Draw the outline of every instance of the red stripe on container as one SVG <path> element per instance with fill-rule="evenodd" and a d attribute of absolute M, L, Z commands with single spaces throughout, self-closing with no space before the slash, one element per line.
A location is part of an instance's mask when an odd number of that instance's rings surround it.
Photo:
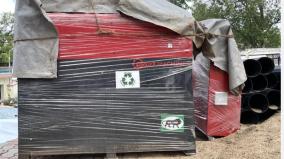
<path fill-rule="evenodd" d="M 60 47 L 59 60 L 78 59 L 94 59 L 98 58 L 103 59 L 115 58 L 132 59 L 155 58 L 192 58 L 192 40 L 181 36 L 168 29 L 118 14 L 97 14 L 98 23 L 100 28 L 105 34 L 98 34 L 98 27 L 94 14 L 77 14 L 55 13 L 48 13 L 49 16 L 55 24 L 56 27 L 59 34 Z"/>

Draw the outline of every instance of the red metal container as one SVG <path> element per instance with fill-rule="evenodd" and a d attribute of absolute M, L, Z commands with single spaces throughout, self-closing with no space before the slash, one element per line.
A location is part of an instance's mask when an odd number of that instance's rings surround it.
<path fill-rule="evenodd" d="M 222 137 L 227 136 L 235 132 L 240 129 L 241 98 L 241 96 L 235 96 L 229 92 L 228 74 L 216 67 L 207 59 L 201 55 L 199 55 L 194 63 L 193 68 L 193 90 L 195 109 L 195 120 L 197 128 L 201 131 L 208 136 L 215 137 Z"/>

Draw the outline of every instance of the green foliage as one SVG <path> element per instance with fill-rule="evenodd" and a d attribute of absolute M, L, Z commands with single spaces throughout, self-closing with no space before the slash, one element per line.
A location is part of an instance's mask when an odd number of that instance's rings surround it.
<path fill-rule="evenodd" d="M 177 5 L 181 6 L 186 2 L 191 2 L 194 4 L 190 8 L 192 9 L 193 15 L 199 21 L 212 18 L 218 18 L 227 19 L 231 22 L 237 42 L 241 48 L 261 48 L 280 47 L 280 31 L 277 25 L 280 21 L 280 0 L 213 0 L 209 1 L 201 0 L 173 0 Z"/>
<path fill-rule="evenodd" d="M 3 13 L 1 14 L 0 15 L 0 65 L 7 65 L 9 64 L 9 60 L 12 59 L 13 38 L 13 34 L 14 18 L 12 13 Z"/>
<path fill-rule="evenodd" d="M 188 0 L 169 0 L 169 2 L 170 2 L 185 9 L 188 9 L 189 7 L 188 2 L 187 4 Z"/>

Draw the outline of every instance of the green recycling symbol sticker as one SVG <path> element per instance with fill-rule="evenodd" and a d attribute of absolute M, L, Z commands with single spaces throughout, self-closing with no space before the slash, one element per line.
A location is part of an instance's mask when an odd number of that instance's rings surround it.
<path fill-rule="evenodd" d="M 140 75 L 139 71 L 117 71 L 116 74 L 116 88 L 120 89 L 127 88 L 140 88 Z"/>
<path fill-rule="evenodd" d="M 135 79 L 133 77 L 131 72 L 125 72 L 123 77 L 122 78 L 121 82 L 123 86 L 133 86 L 135 82 Z"/>

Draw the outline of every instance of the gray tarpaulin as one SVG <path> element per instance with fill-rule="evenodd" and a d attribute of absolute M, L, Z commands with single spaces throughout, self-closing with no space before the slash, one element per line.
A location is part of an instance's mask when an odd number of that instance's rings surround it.
<path fill-rule="evenodd" d="M 197 22 L 188 11 L 182 9 L 172 4 L 165 0 L 110 0 L 108 1 L 102 0 L 17 0 L 16 7 L 15 45 L 14 52 L 14 73 L 17 78 L 57 78 L 57 72 L 58 38 L 56 30 L 50 19 L 46 16 L 46 12 L 69 12 L 98 13 L 113 13 L 117 11 L 137 19 L 149 22 L 172 30 L 182 35 L 192 38 L 197 49 L 213 61 L 215 66 L 229 73 L 229 79 L 230 89 L 236 91 L 246 80 L 246 76 L 243 64 L 235 41 L 233 35 L 231 27 L 228 21 L 215 19 Z"/>
<path fill-rule="evenodd" d="M 39 0 L 17 0 L 16 5 L 16 10 L 15 14 L 16 20 L 14 37 L 15 41 L 14 48 L 14 53 L 13 72 L 16 77 L 21 78 L 57 78 L 57 66 L 58 44 L 58 39 L 56 30 L 49 18 L 45 15 L 45 11 L 39 7 L 41 3 Z"/>
<path fill-rule="evenodd" d="M 89 13 L 93 13 L 94 11 L 97 13 L 117 13 L 117 12 L 116 8 L 119 2 L 119 0 L 41 0 L 41 1 L 43 5 L 42 6 L 46 12 L 76 12 Z"/>
<path fill-rule="evenodd" d="M 243 84 L 247 79 L 242 59 L 241 59 L 239 50 L 238 49 L 237 44 L 234 38 L 228 38 L 233 36 L 232 28 L 228 20 L 221 19 L 210 19 L 199 22 L 203 27 L 204 31 L 210 34 L 206 38 L 203 44 L 202 51 L 205 52 L 210 52 L 214 53 L 215 57 L 214 58 L 210 58 L 213 62 L 215 66 L 229 73 L 229 86 L 230 90 L 232 90 L 234 94 L 238 94 L 239 89 L 234 89 L 241 85 L 241 89 L 243 88 Z"/>

